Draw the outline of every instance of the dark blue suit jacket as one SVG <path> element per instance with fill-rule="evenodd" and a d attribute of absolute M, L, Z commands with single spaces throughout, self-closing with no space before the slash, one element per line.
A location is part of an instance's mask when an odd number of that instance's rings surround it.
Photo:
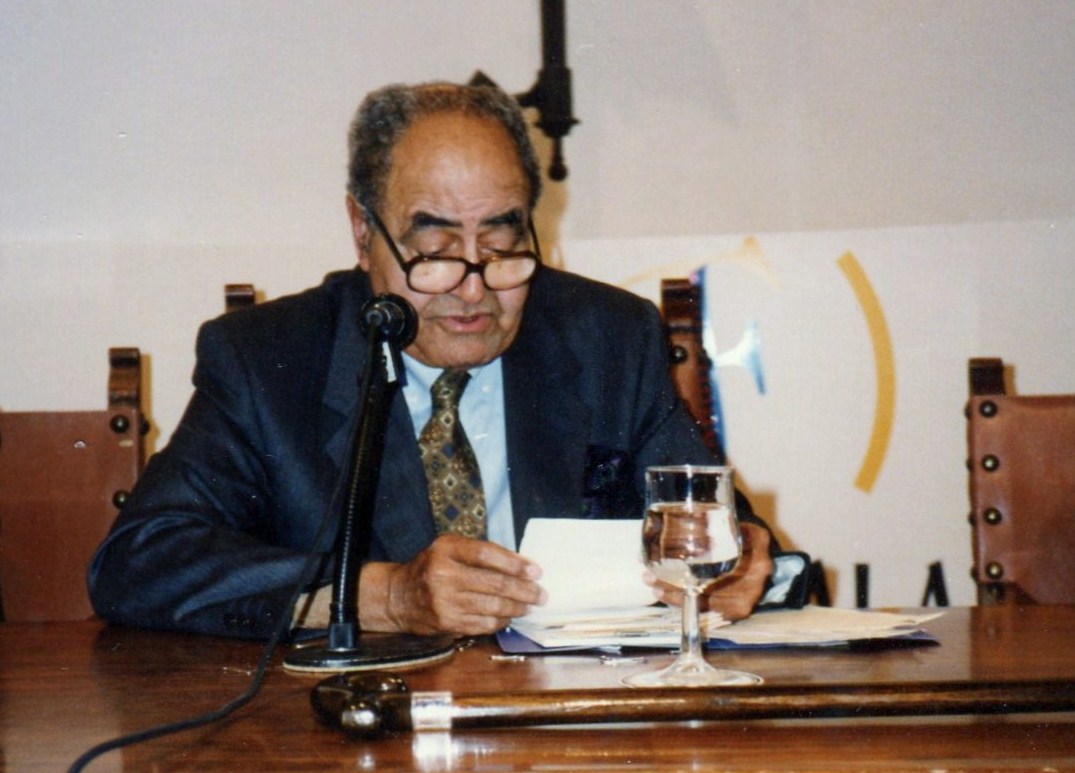
<path fill-rule="evenodd" d="M 371 295 L 367 276 L 358 270 L 331 274 L 320 287 L 208 321 L 199 332 L 194 395 L 168 446 L 154 456 L 91 566 L 89 581 L 94 608 L 101 617 L 130 625 L 266 638 L 282 614 L 309 550 L 330 551 L 334 528 L 318 546 L 313 543 L 340 472 L 356 407 L 366 345 L 357 323 L 361 305 Z M 503 358 L 509 480 L 517 536 L 531 517 L 641 517 L 644 467 L 675 462 L 713 463 L 668 378 L 665 340 L 656 307 L 632 294 L 564 272 L 543 268 L 533 281 L 518 336 Z M 402 394 L 392 404 L 373 527 L 371 558 L 408 562 L 435 537 L 415 434 Z"/>

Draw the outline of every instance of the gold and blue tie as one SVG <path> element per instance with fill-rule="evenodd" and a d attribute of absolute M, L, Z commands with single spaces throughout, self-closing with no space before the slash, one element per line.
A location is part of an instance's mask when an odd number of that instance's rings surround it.
<path fill-rule="evenodd" d="M 462 393 L 469 379 L 469 372 L 456 370 L 444 370 L 431 387 L 432 413 L 418 440 L 427 480 L 430 500 L 434 521 L 438 534 L 450 532 L 473 538 L 484 538 L 486 533 L 486 508 L 480 473 L 476 458 L 459 419 L 458 408 Z"/>

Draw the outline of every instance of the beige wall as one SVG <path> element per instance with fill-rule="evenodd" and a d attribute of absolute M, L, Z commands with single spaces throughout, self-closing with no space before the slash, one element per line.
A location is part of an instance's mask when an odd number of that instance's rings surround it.
<path fill-rule="evenodd" d="M 790 541 L 821 556 L 838 573 L 838 603 L 850 604 L 851 565 L 872 563 L 876 603 L 917 603 L 929 561 L 944 559 L 954 600 L 970 601 L 961 414 L 967 356 L 995 353 L 1016 362 L 1023 391 L 1073 390 L 1071 300 L 1075 283 L 1069 246 L 1075 233 L 1075 86 L 1075 4 L 1064 2 L 982 2 L 568 0 L 568 59 L 574 73 L 576 127 L 565 143 L 570 179 L 550 186 L 538 213 L 541 232 L 557 259 L 572 269 L 654 295 L 653 277 L 710 265 L 709 299 L 718 349 L 731 347 L 747 320 L 759 323 L 768 390 L 763 397 L 734 365 L 718 370 L 733 454 L 758 500 Z M 342 204 L 345 126 L 361 94 L 384 82 L 467 78 L 479 67 L 512 92 L 530 88 L 540 62 L 537 0 L 407 0 L 403 2 L 0 2 L 0 409 L 96 407 L 104 402 L 105 349 L 134 344 L 151 356 L 151 411 L 165 440 L 189 395 L 193 337 L 200 321 L 219 312 L 224 281 L 254 281 L 271 297 L 312 284 L 327 270 L 351 263 Z M 851 484 L 871 430 L 875 399 L 870 342 L 861 311 L 835 261 L 854 253 L 874 287 L 890 327 L 897 368 L 893 435 L 875 487 L 866 493 Z M 760 249 L 745 260 L 740 247 L 752 235 Z"/>

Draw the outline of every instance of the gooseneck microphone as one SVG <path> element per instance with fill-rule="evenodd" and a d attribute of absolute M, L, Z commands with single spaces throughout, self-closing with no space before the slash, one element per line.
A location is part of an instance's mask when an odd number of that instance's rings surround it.
<path fill-rule="evenodd" d="M 363 304 L 359 314 L 359 327 L 368 340 L 371 348 L 379 345 L 387 371 L 386 377 L 389 382 L 399 381 L 401 386 L 405 381 L 401 351 L 416 338 L 418 327 L 418 320 L 416 312 L 411 304 L 400 296 L 388 292 L 371 298 Z M 389 396 L 384 409 L 388 409 Z"/>
<path fill-rule="evenodd" d="M 362 374 L 357 414 L 353 422 L 344 466 L 330 505 L 338 523 L 334 552 L 335 560 L 327 644 L 298 647 L 284 657 L 285 669 L 309 672 L 357 670 L 430 661 L 450 656 L 456 643 L 452 636 L 425 637 L 406 634 L 382 634 L 362 632 L 358 624 L 358 585 L 361 563 L 369 552 L 377 486 L 380 475 L 388 415 L 396 393 L 406 380 L 401 351 L 415 339 L 419 327 L 416 311 L 404 298 L 391 294 L 382 294 L 369 299 L 360 309 L 358 322 L 367 342 L 366 365 Z"/>
<path fill-rule="evenodd" d="M 376 337 L 400 349 L 404 348 L 412 342 L 417 334 L 418 324 L 417 314 L 410 303 L 398 295 L 387 293 L 370 298 L 360 309 L 360 326 L 364 334 L 370 337 Z"/>

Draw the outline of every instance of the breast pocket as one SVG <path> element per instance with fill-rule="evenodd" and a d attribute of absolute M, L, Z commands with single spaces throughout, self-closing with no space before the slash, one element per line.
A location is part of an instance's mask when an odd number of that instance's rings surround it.
<path fill-rule="evenodd" d="M 636 482 L 633 458 L 627 451 L 603 446 L 588 446 L 586 470 L 583 480 L 583 518 L 635 518 L 643 515 L 644 500 Z"/>

